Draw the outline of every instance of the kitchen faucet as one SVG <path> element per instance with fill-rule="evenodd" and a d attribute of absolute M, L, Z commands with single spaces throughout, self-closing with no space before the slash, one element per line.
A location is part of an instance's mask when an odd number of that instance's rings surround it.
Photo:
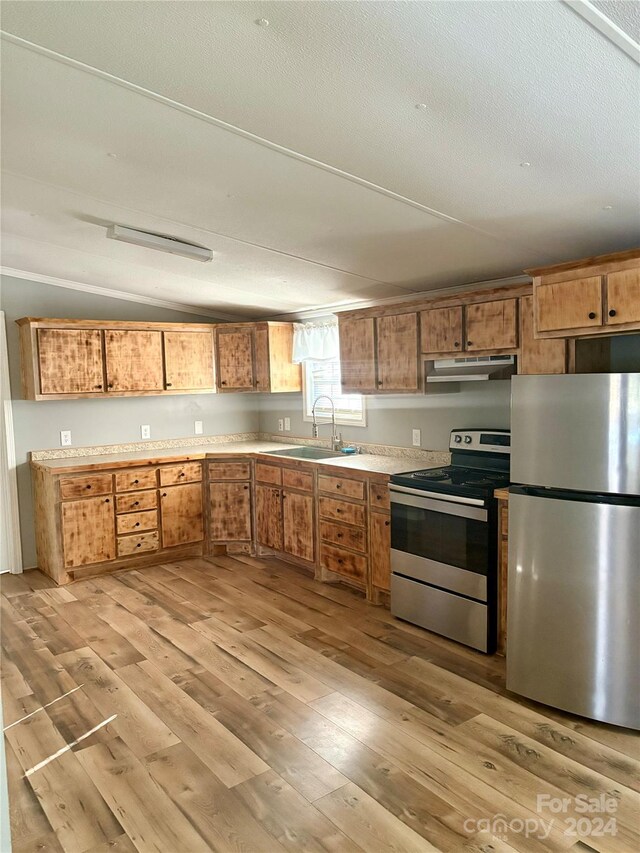
<path fill-rule="evenodd" d="M 319 395 L 314 401 L 312 407 L 312 418 L 313 422 L 312 431 L 313 438 L 318 438 L 318 425 L 316 421 L 316 415 L 315 408 L 319 400 L 324 399 L 328 400 L 331 404 L 332 408 L 332 426 L 331 447 L 333 451 L 340 449 L 341 443 L 342 445 L 341 436 L 336 432 L 335 405 L 333 399 L 327 395 Z"/>

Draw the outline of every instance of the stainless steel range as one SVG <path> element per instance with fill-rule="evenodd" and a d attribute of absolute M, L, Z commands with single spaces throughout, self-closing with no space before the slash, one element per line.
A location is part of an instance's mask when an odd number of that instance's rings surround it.
<path fill-rule="evenodd" d="M 391 505 L 391 611 L 395 616 L 487 653 L 495 652 L 497 617 L 497 503 L 493 495 L 495 489 L 509 486 L 510 432 L 502 429 L 484 430 L 452 430 L 450 441 L 452 464 L 446 467 L 422 470 L 392 476 L 390 483 Z"/>

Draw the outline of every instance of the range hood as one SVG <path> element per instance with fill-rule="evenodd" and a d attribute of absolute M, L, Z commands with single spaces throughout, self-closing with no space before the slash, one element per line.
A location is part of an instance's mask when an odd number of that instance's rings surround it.
<path fill-rule="evenodd" d="M 508 355 L 498 355 L 494 356 L 450 358 L 437 360 L 425 360 L 425 378 L 427 383 L 443 383 L 477 381 L 483 381 L 493 379 L 507 379 L 515 373 L 515 357 Z"/>

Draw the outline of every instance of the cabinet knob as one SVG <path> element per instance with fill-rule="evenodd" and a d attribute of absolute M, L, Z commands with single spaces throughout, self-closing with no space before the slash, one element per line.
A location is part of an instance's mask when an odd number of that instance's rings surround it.
<path fill-rule="evenodd" d="M 137 543 L 136 546 L 138 548 L 142 547 L 141 546 L 141 543 Z"/>
<path fill-rule="evenodd" d="M 344 561 L 342 560 L 344 559 L 340 558 L 339 557 L 338 562 L 341 566 L 342 565 Z"/>
<path fill-rule="evenodd" d="M 608 313 L 610 317 L 615 317 L 617 312 L 613 309 L 610 309 Z"/>
<path fill-rule="evenodd" d="M 91 484 L 87 484 L 89 485 L 86 485 L 86 489 L 90 489 L 92 488 Z"/>
<path fill-rule="evenodd" d="M 168 383 L 165 383 L 167 388 L 172 387 L 172 383 L 166 382 Z"/>
<path fill-rule="evenodd" d="M 336 484 L 336 488 L 339 489 L 341 488 L 341 484 L 337 483 L 339 484 Z"/>
<path fill-rule="evenodd" d="M 141 526 L 140 525 L 140 522 L 136 522 L 134 526 L 137 527 Z"/>
<path fill-rule="evenodd" d="M 165 493 L 162 493 L 162 497 L 166 497 L 167 495 L 166 491 Z"/>
<path fill-rule="evenodd" d="M 248 490 L 249 488 L 248 484 L 247 486 L 246 484 L 243 488 L 244 490 Z"/>
<path fill-rule="evenodd" d="M 179 477 L 183 477 L 185 476 L 185 472 L 181 472 L 179 475 Z"/>
<path fill-rule="evenodd" d="M 135 483 L 133 484 L 138 484 L 139 482 L 138 478 L 137 480 L 136 478 L 133 482 Z"/>
<path fill-rule="evenodd" d="M 380 388 L 383 384 L 382 380 L 378 380 L 377 384 Z"/>
<path fill-rule="evenodd" d="M 589 312 L 588 317 L 593 320 L 594 319 L 596 318 L 596 313 L 594 312 Z"/>
<path fill-rule="evenodd" d="M 388 520 L 385 521 L 385 526 L 389 526 L 390 525 L 390 521 Z"/>
<path fill-rule="evenodd" d="M 286 499 L 286 495 L 284 493 L 282 496 L 283 501 L 284 500 Z"/>
<path fill-rule="evenodd" d="M 139 504 L 139 501 L 135 501 L 133 505 L 136 506 L 140 505 Z"/>
<path fill-rule="evenodd" d="M 460 346 L 460 342 L 456 341 L 454 343 L 454 347 L 457 348 L 461 347 Z"/>
<path fill-rule="evenodd" d="M 337 536 L 338 539 L 342 539 L 343 538 L 343 534 L 342 533 L 338 533 Z"/>
<path fill-rule="evenodd" d="M 468 339 L 467 344 L 468 347 L 473 345 L 473 342 L 469 340 Z"/>
<path fill-rule="evenodd" d="M 95 386 L 94 386 L 96 390 L 101 390 L 103 386 L 101 385 L 103 384 L 99 384 Z"/>
<path fill-rule="evenodd" d="M 219 383 L 222 385 L 226 385 L 227 384 L 225 380 L 223 380 Z"/>
<path fill-rule="evenodd" d="M 107 497 L 105 500 L 105 503 L 109 503 L 110 501 L 109 497 L 108 499 Z"/>
<path fill-rule="evenodd" d="M 110 389 L 113 388 L 113 383 L 111 382 L 106 386 Z"/>
<path fill-rule="evenodd" d="M 339 508 L 337 508 L 336 511 L 337 514 L 342 514 L 343 511 Z"/>

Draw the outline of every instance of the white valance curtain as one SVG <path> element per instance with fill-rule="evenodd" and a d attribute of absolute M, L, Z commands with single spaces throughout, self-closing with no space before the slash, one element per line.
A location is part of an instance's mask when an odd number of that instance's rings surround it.
<path fill-rule="evenodd" d="M 325 361 L 339 358 L 338 320 L 335 318 L 321 322 L 300 324 L 294 324 L 293 353 L 292 360 L 295 364 L 307 361 Z"/>
<path fill-rule="evenodd" d="M 8 360 L 5 319 L 4 312 L 0 311 L 0 572 L 8 571 L 19 574 L 22 570 L 22 560 L 18 508 L 16 469 Z"/>

